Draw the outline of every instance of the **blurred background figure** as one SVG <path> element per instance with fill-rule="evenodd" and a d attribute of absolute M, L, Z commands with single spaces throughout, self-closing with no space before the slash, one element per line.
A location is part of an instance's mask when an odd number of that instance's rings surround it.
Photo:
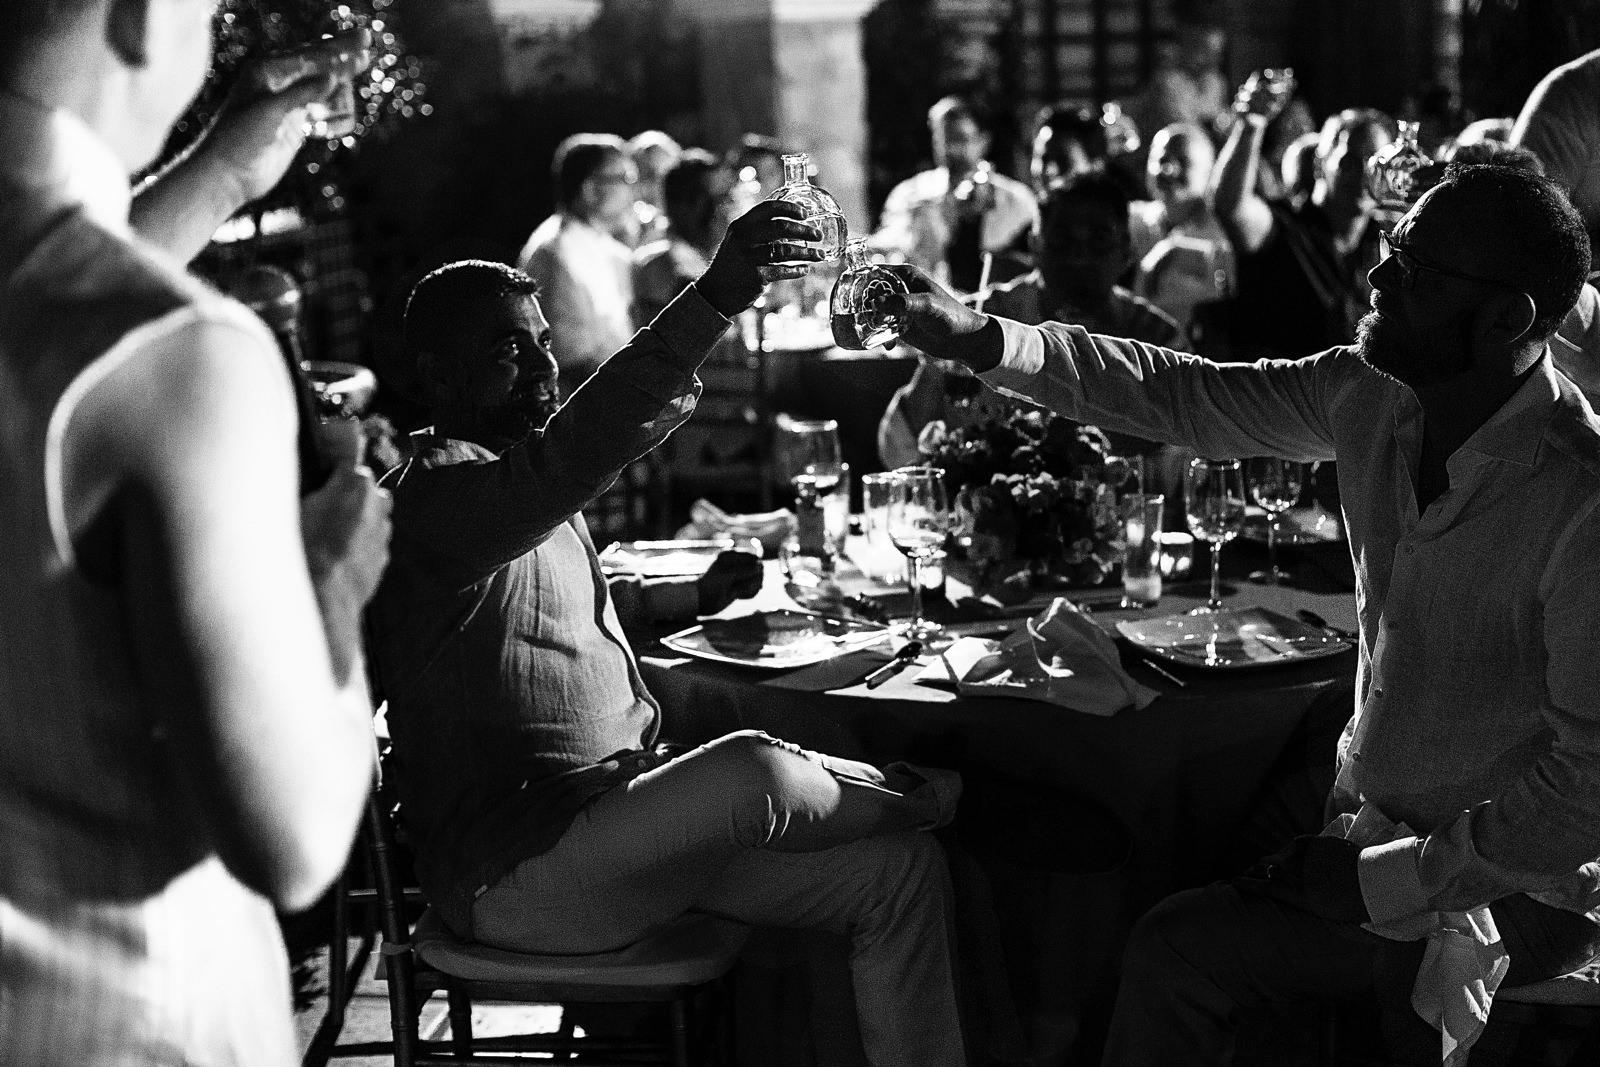
<path fill-rule="evenodd" d="M 1036 194 L 1042 196 L 1057 182 L 1104 164 L 1109 154 L 1106 128 L 1101 121 L 1101 113 L 1093 108 L 1058 104 L 1043 108 L 1036 119 L 1036 131 L 1031 143 L 1030 176 Z"/>
<path fill-rule="evenodd" d="M 782 159 L 784 148 L 777 139 L 761 134 L 747 133 L 741 137 L 739 144 L 728 153 L 728 162 L 734 181 L 732 213 L 736 217 L 783 185 L 784 175 Z"/>
<path fill-rule="evenodd" d="M 1229 113 L 1231 83 L 1225 71 L 1227 36 L 1220 22 L 1204 17 L 1188 17 L 1179 22 L 1169 43 L 1158 51 L 1156 67 L 1147 83 L 1135 94 L 1122 102 L 1122 108 L 1141 131 L 1158 130 L 1174 123 L 1197 125 L 1220 137 L 1226 131 Z"/>
<path fill-rule="evenodd" d="M 1264 355 L 1295 358 L 1354 341 L 1354 324 L 1368 309 L 1369 285 L 1365 275 L 1379 260 L 1377 227 L 1369 225 L 1375 204 L 1365 185 L 1365 161 L 1394 139 L 1394 125 L 1387 115 L 1373 109 L 1346 109 L 1325 121 L 1315 154 L 1315 184 L 1304 203 L 1262 196 L 1257 181 L 1267 124 L 1287 106 L 1287 95 L 1273 89 L 1271 77 L 1252 76 L 1238 92 L 1235 124 L 1219 158 L 1212 184 L 1213 208 L 1231 244 L 1237 265 L 1235 298 L 1212 306 L 1200 325 L 1203 353 L 1248 360 Z"/>
<path fill-rule="evenodd" d="M 1141 259 L 1134 290 L 1176 320 L 1187 331 L 1194 305 L 1226 296 L 1232 289 L 1233 266 L 1231 248 L 1207 198 L 1216 152 L 1202 127 L 1180 123 L 1161 128 L 1152 140 L 1146 169 L 1152 195 L 1146 224 L 1160 239 Z"/>
<path fill-rule="evenodd" d="M 1024 243 L 1037 218 L 1036 201 L 1025 185 L 997 172 L 987 158 L 990 139 L 976 105 L 957 97 L 945 97 L 929 108 L 928 119 L 935 167 L 904 180 L 888 194 L 873 245 L 927 270 L 943 282 L 962 292 L 976 292 L 985 279 L 985 258 L 990 258 L 989 280 L 1013 277 L 1025 270 Z"/>
<path fill-rule="evenodd" d="M 623 346 L 632 334 L 632 252 L 618 235 L 625 234 L 634 215 L 634 168 L 622 139 L 608 134 L 576 134 L 562 142 L 555 151 L 552 170 L 557 199 L 556 211 L 535 229 L 522 250 L 516 265 L 536 279 L 541 289 L 541 303 L 552 329 L 552 346 L 567 391 L 579 386 L 607 358 Z"/>
<path fill-rule="evenodd" d="M 1600 50 L 1595 50 L 1549 72 L 1533 90 L 1517 118 L 1509 143 L 1531 150 L 1541 159 L 1549 175 L 1567 187 L 1574 207 L 1581 214 L 1593 244 L 1600 240 Z"/>
<path fill-rule="evenodd" d="M 628 140 L 626 148 L 636 171 L 634 190 L 633 218 L 630 222 L 631 231 L 629 243 L 636 248 L 665 236 L 666 228 L 662 183 L 665 176 L 681 157 L 683 149 L 675 139 L 661 130 L 647 130 Z"/>
<path fill-rule="evenodd" d="M 1453 140 L 1453 146 L 1461 146 L 1489 141 L 1509 143 L 1515 124 L 1515 119 L 1510 117 L 1494 117 L 1474 120 L 1463 127 Z"/>
<path fill-rule="evenodd" d="M 637 249 L 634 260 L 634 320 L 637 327 L 646 326 L 684 287 L 703 274 L 728 225 L 733 179 L 728 167 L 708 152 L 690 147 L 662 177 L 662 237 Z"/>

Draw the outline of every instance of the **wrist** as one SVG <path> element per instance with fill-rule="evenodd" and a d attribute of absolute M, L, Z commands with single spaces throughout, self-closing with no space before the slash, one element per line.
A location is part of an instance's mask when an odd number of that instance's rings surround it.
<path fill-rule="evenodd" d="M 1005 349 L 1004 333 L 997 318 L 985 315 L 985 322 L 980 329 L 964 337 L 962 349 L 957 355 L 957 359 L 976 374 L 981 374 L 998 366 L 1003 358 Z"/>
<path fill-rule="evenodd" d="M 720 284 L 714 274 L 715 263 L 700 278 L 691 284 L 702 300 L 723 318 L 732 319 L 749 307 L 760 293 L 759 286 L 748 299 L 729 291 L 730 287 Z"/>

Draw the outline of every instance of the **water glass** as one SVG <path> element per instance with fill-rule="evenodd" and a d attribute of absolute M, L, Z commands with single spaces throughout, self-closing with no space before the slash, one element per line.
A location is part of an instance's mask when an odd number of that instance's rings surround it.
<path fill-rule="evenodd" d="M 1179 531 L 1163 531 L 1154 535 L 1160 573 L 1164 580 L 1176 582 L 1186 579 L 1192 570 L 1194 551 L 1194 538 L 1192 534 Z"/>
<path fill-rule="evenodd" d="M 1298 502 L 1306 481 L 1304 464 L 1274 457 L 1256 457 L 1246 461 L 1246 483 L 1251 499 L 1267 513 L 1267 538 L 1269 565 L 1266 570 L 1251 573 L 1250 580 L 1266 584 L 1277 584 L 1292 576 L 1278 567 L 1278 540 L 1282 514 Z"/>
<path fill-rule="evenodd" d="M 904 579 L 905 567 L 902 556 L 890 537 L 888 529 L 888 513 L 895 476 L 894 472 L 873 472 L 861 477 L 863 506 L 862 521 L 863 537 L 853 560 L 868 578 L 885 585 L 897 585 Z"/>
<path fill-rule="evenodd" d="M 814 484 L 819 496 L 825 495 L 835 487 L 841 474 L 842 460 L 838 424 L 835 419 L 797 419 L 785 413 L 776 416 L 776 438 L 774 446 L 774 462 L 777 476 L 784 482 L 792 484 L 795 477 L 806 476 L 816 479 Z"/>
<path fill-rule="evenodd" d="M 1159 602 L 1162 589 L 1162 576 L 1156 536 L 1160 531 L 1165 500 L 1164 495 L 1136 493 L 1124 497 L 1120 505 L 1125 545 L 1123 560 L 1123 595 L 1121 603 L 1122 608 L 1149 608 Z"/>

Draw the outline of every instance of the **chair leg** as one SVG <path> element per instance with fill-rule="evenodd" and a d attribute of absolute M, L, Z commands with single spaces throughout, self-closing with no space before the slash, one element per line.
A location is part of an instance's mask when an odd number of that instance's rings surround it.
<path fill-rule="evenodd" d="M 670 1002 L 670 1018 L 672 1057 L 674 1067 L 691 1067 L 689 1012 L 687 997 L 681 995 Z"/>
<path fill-rule="evenodd" d="M 452 1053 L 459 1057 L 472 1056 L 472 1010 L 470 998 L 465 994 L 453 988 L 447 991 L 448 1014 L 451 1031 Z"/>

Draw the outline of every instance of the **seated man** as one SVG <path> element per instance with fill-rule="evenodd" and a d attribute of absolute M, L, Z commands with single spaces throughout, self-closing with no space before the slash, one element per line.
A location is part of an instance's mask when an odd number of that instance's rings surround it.
<path fill-rule="evenodd" d="M 954 784 L 813 754 L 755 732 L 730 735 L 676 759 L 656 747 L 661 711 L 642 683 L 579 510 L 631 462 L 656 445 L 691 414 L 700 388 L 694 371 L 734 316 L 755 301 L 766 277 L 797 277 L 819 256 L 793 205 L 767 201 L 737 220 L 705 272 L 551 416 L 557 373 L 532 279 L 497 264 L 454 263 L 422 279 L 408 304 L 405 336 L 436 425 L 417 438 L 414 459 L 388 477 L 395 499 L 394 564 L 374 603 L 374 657 L 389 706 L 401 795 L 416 842 L 420 882 L 453 930 L 483 943 L 533 953 L 586 953 L 619 949 L 687 911 L 707 912 L 758 925 L 822 928 L 848 933 L 862 1041 L 873 1064 L 958 1064 L 964 1061 L 947 943 L 948 877 L 939 845 L 924 830 L 949 817 Z M 718 610 L 740 591 L 738 575 L 702 586 L 702 610 Z"/>
<path fill-rule="evenodd" d="M 1119 182 L 1103 171 L 1093 170 L 1062 181 L 1042 201 L 1039 224 L 1032 235 L 1032 248 L 1040 270 L 995 289 L 985 306 L 991 313 L 1031 324 L 1054 320 L 1082 323 L 1095 331 L 1170 347 L 1182 347 L 1182 331 L 1174 318 L 1115 283 L 1133 262 L 1127 196 Z M 937 419 L 951 429 L 984 418 L 1012 404 L 991 395 L 987 397 L 959 366 L 922 361 L 909 384 L 896 392 L 879 424 L 879 456 L 888 468 L 921 462 L 917 442 L 923 427 Z M 1120 450 L 1143 451 L 1150 443 L 1121 437 L 1114 442 Z"/>
<path fill-rule="evenodd" d="M 1395 227 L 1387 256 L 1372 272 L 1373 309 L 1362 321 L 1357 344 L 1298 360 L 1226 366 L 1058 323 L 1031 327 L 977 315 L 921 277 L 912 296 L 888 298 L 886 310 L 908 314 L 904 338 L 937 356 L 962 360 L 995 387 L 1016 391 L 1067 415 L 1190 446 L 1209 456 L 1272 454 L 1305 460 L 1338 458 L 1343 505 L 1358 586 L 1360 630 L 1356 715 L 1345 729 L 1329 811 L 1342 816 L 1321 836 L 1299 838 L 1245 878 L 1179 894 L 1159 905 L 1134 928 L 1105 1062 L 1150 1067 L 1226 1062 L 1238 1010 L 1270 1002 L 1377 997 L 1394 1057 L 1438 1064 L 1441 1050 L 1468 1046 L 1481 1025 L 1469 1015 L 1475 994 L 1564 974 L 1596 957 L 1600 939 L 1600 658 L 1593 653 L 1600 609 L 1600 421 L 1576 387 L 1552 368 L 1547 344 L 1581 289 L 1591 259 L 1581 220 L 1555 184 L 1540 176 L 1492 165 L 1452 168 Z"/>

